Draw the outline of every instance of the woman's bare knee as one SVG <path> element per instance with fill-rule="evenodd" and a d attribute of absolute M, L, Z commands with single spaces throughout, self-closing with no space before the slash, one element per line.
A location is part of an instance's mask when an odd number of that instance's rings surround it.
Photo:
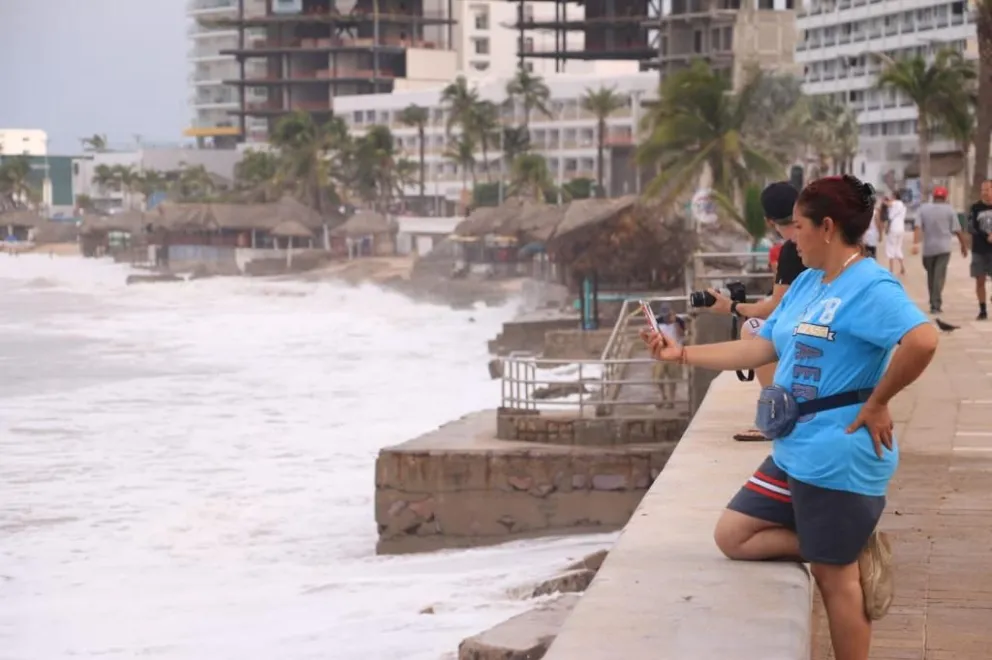
<path fill-rule="evenodd" d="M 771 523 L 754 518 L 733 510 L 725 509 L 721 515 L 714 530 L 714 540 L 718 548 L 727 557 L 731 559 L 746 559 L 747 556 L 743 549 L 744 544 L 760 531 L 772 527 Z"/>

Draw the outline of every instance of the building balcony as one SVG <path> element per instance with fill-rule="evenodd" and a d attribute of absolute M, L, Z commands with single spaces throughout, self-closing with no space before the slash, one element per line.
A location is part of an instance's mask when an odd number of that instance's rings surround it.
<path fill-rule="evenodd" d="M 345 27 L 373 24 L 376 18 L 373 12 L 357 10 L 345 13 L 334 10 L 327 11 L 319 8 L 300 13 L 286 14 L 268 14 L 242 17 L 234 16 L 215 16 L 211 15 L 198 17 L 200 24 L 209 27 L 266 27 L 274 25 L 313 24 L 335 25 Z M 443 11 L 425 11 L 420 13 L 400 12 L 390 9 L 378 12 L 378 21 L 380 25 L 412 25 L 433 26 L 449 24 L 456 22 L 451 18 Z"/>
<path fill-rule="evenodd" d="M 238 0 L 193 0 L 187 4 L 187 15 L 192 16 L 200 16 L 212 14 L 237 12 L 238 4 Z"/>
<path fill-rule="evenodd" d="M 441 50 L 443 45 L 435 41 L 382 37 L 377 41 L 372 38 L 319 38 L 276 40 L 272 39 L 254 39 L 242 48 L 231 48 L 220 51 L 226 55 L 242 55 L 248 57 L 263 57 L 277 54 L 295 52 L 309 52 L 364 51 L 376 48 L 383 49 L 402 50 L 410 48 L 417 48 L 431 50 Z"/>
<path fill-rule="evenodd" d="M 340 68 L 336 70 L 323 69 L 317 70 L 292 72 L 287 76 L 263 75 L 247 76 L 243 79 L 224 80 L 224 84 L 262 87 L 295 84 L 307 85 L 312 84 L 330 84 L 336 82 L 348 82 L 378 80 L 392 80 L 397 77 L 395 73 L 387 69 L 381 68 L 376 72 L 371 69 L 350 69 Z"/>
<path fill-rule="evenodd" d="M 331 101 L 326 101 L 297 101 L 287 104 L 280 101 L 271 101 L 252 103 L 247 103 L 245 107 L 245 114 L 266 115 L 270 115 L 283 114 L 296 111 L 313 112 L 332 112 Z M 234 114 L 240 114 L 240 111 L 235 111 Z"/>

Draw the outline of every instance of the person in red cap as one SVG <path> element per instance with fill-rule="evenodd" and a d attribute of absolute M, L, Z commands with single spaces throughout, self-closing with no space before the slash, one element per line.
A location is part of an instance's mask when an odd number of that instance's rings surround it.
<path fill-rule="evenodd" d="M 931 315 L 942 312 L 942 297 L 951 250 L 951 237 L 956 236 L 959 242 L 961 254 L 966 257 L 968 253 L 967 245 L 956 214 L 951 205 L 947 202 L 948 192 L 945 187 L 938 186 L 933 189 L 933 203 L 923 203 L 918 210 L 912 250 L 913 254 L 918 254 L 922 245 L 922 258 L 927 277 L 930 311 Z"/>

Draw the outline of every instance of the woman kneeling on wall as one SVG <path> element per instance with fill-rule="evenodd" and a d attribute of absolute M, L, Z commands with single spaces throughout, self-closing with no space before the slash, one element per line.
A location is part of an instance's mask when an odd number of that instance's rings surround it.
<path fill-rule="evenodd" d="M 778 360 L 773 385 L 762 390 L 757 407 L 757 425 L 774 443 L 772 453 L 731 501 L 717 524 L 714 537 L 722 553 L 735 560 L 793 559 L 809 562 L 825 605 L 836 660 L 868 660 L 872 621 L 883 617 L 893 600 L 892 556 L 887 537 L 875 530 L 885 504 L 886 489 L 899 461 L 888 404 L 892 398 L 922 374 L 937 348 L 937 333 L 897 280 L 874 260 L 863 258 L 859 244 L 873 217 L 875 199 L 872 187 L 851 176 L 821 178 L 804 187 L 795 205 L 795 239 L 803 263 L 809 268 L 793 283 L 755 341 L 686 346 L 647 330 L 643 335 L 656 359 L 718 370 L 754 369 Z"/>

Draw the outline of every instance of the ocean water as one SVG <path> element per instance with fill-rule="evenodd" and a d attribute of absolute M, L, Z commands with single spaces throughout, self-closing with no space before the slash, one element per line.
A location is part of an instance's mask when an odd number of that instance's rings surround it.
<path fill-rule="evenodd" d="M 609 545 L 614 535 L 537 540 L 476 549 L 392 557 L 374 555 L 373 466 L 379 448 L 410 439 L 464 413 L 498 404 L 499 384 L 487 377 L 485 343 L 514 312 L 513 306 L 458 311 L 413 302 L 389 292 L 331 284 L 225 279 L 126 287 L 126 267 L 88 259 L 0 256 L 0 660 L 155 658 L 202 660 L 433 660 L 453 656 L 460 640 L 532 606 L 518 597 L 520 587 L 548 576 L 571 560 Z"/>

